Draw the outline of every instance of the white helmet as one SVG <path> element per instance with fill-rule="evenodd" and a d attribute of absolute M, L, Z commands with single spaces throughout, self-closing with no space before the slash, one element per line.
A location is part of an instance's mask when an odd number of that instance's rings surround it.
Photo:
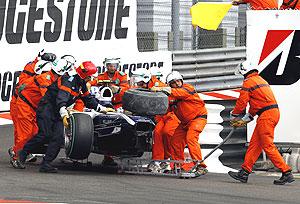
<path fill-rule="evenodd" d="M 56 59 L 56 60 L 52 62 L 53 66 L 52 70 L 57 74 L 59 75 L 63 75 L 68 69 L 66 68 L 69 66 L 69 62 L 65 59 Z"/>
<path fill-rule="evenodd" d="M 108 64 L 114 64 L 116 68 L 118 68 L 120 63 L 120 58 L 105 58 L 105 61 L 104 59 L 103 63 L 106 68 Z"/>
<path fill-rule="evenodd" d="M 158 78 L 162 77 L 163 75 L 160 68 L 156 66 L 150 68 L 150 72 L 152 76 L 156 76 Z"/>
<path fill-rule="evenodd" d="M 138 69 L 136 71 L 132 71 L 132 76 L 134 84 L 135 83 L 141 82 L 148 83 L 150 81 L 151 77 L 151 75 L 150 71 L 145 68 L 142 68 Z"/>
<path fill-rule="evenodd" d="M 68 69 L 65 71 L 68 71 L 72 69 L 73 69 L 77 68 L 75 66 L 76 60 L 74 56 L 70 55 L 65 55 L 61 57 L 61 59 L 65 59 L 68 63 L 68 65 L 66 69 Z"/>
<path fill-rule="evenodd" d="M 51 70 L 52 68 L 53 67 L 51 62 L 43 60 L 39 60 L 35 65 L 34 70 L 34 72 L 38 75 L 42 74 L 42 72 L 46 72 Z"/>
<path fill-rule="evenodd" d="M 235 74 L 238 75 L 242 74 L 243 75 L 247 74 L 249 71 L 254 70 L 258 70 L 253 68 L 254 67 L 252 63 L 251 62 L 246 60 L 246 61 L 243 62 L 239 64 L 238 65 L 235 71 Z"/>
<path fill-rule="evenodd" d="M 166 82 L 169 84 L 171 81 L 176 80 L 182 80 L 183 82 L 183 78 L 181 74 L 177 71 L 172 71 L 174 72 L 169 73 L 166 78 Z"/>

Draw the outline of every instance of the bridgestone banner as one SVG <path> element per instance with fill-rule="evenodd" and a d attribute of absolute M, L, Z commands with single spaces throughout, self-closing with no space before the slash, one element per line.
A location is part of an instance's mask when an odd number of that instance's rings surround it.
<path fill-rule="evenodd" d="M 276 97 L 280 109 L 281 117 L 278 125 L 275 130 L 275 142 L 282 143 L 300 143 L 300 130 L 299 119 L 300 111 L 299 107 L 300 101 L 300 44 L 300 12 L 296 10 L 274 11 L 267 10 L 269 11 L 247 11 L 247 60 L 250 60 L 259 71 L 261 76 L 268 81 Z M 250 133 L 252 132 L 254 127 L 250 128 Z"/>
<path fill-rule="evenodd" d="M 9 110 L 9 101 L 14 87 L 18 80 L 19 75 L 26 63 L 32 61 L 37 55 L 39 51 L 43 49 L 47 52 L 55 53 L 58 56 L 69 54 L 75 57 L 78 65 L 83 61 L 90 60 L 102 68 L 104 58 L 114 57 L 121 58 L 122 70 L 129 74 L 133 70 L 144 67 L 149 68 L 153 66 L 159 66 L 165 74 L 171 71 L 172 62 L 170 52 L 161 52 L 139 53 L 137 48 L 136 25 L 136 1 L 132 0 L 21 0 L 0 0 L 0 57 L 1 61 L 0 78 L 0 111 L 5 111 Z"/>

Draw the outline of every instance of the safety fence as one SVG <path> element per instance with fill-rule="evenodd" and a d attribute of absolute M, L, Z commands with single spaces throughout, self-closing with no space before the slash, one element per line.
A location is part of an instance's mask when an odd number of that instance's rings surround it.
<path fill-rule="evenodd" d="M 148 0 L 137 0 L 137 31 L 138 47 L 141 52 L 147 51 L 166 50 L 172 51 L 175 50 L 192 50 L 214 48 L 228 48 L 246 45 L 246 14 L 247 6 L 246 5 L 235 6 L 231 8 L 223 20 L 217 31 L 210 31 L 199 28 L 193 28 L 191 21 L 190 7 L 198 2 L 211 2 L 212 0 Z M 219 0 L 219 2 L 229 2 L 232 0 Z"/>

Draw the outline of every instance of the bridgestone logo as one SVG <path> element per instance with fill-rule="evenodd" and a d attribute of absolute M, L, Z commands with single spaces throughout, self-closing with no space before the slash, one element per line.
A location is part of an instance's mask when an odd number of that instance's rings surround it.
<path fill-rule="evenodd" d="M 296 30 L 291 44 L 290 47 L 285 47 L 282 49 L 289 49 L 289 53 L 287 57 L 285 66 L 284 71 L 281 75 L 277 75 L 277 71 L 279 66 L 282 55 L 282 53 L 275 58 L 260 74 L 265 80 L 267 80 L 270 85 L 290 85 L 294 84 L 298 82 L 300 78 L 300 68 L 299 70 L 300 62 L 300 58 L 298 57 L 300 53 L 300 31 Z"/>
<path fill-rule="evenodd" d="M 97 40 L 109 40 L 113 37 L 116 39 L 127 39 L 128 27 L 122 27 L 122 23 L 125 18 L 129 17 L 130 6 L 124 6 L 124 0 L 75 0 L 49 0 L 0 0 L 0 43 L 5 41 L 9 44 L 20 44 L 26 42 L 31 43 L 66 41 L 73 41 L 75 31 L 75 35 L 80 41 Z"/>

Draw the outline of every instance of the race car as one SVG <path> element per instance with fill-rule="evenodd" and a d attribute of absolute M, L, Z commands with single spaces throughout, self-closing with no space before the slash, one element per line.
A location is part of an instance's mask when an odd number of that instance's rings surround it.
<path fill-rule="evenodd" d="M 65 146 L 66 156 L 72 159 L 79 160 L 87 159 L 90 153 L 95 153 L 123 157 L 141 157 L 145 151 L 151 151 L 152 136 L 152 132 L 155 126 L 152 120 L 146 117 L 138 116 L 128 116 L 122 113 L 102 114 L 91 111 L 82 113 L 78 112 L 71 114 L 70 119 L 70 128 L 66 129 L 65 134 Z"/>
<path fill-rule="evenodd" d="M 168 107 L 168 101 L 167 96 L 162 93 L 152 93 L 146 90 L 129 89 L 125 94 L 123 98 L 123 105 L 127 110 L 132 111 L 131 114 L 126 114 L 122 112 L 124 111 L 104 114 L 91 110 L 87 110 L 84 112 L 75 112 L 70 115 L 70 128 L 65 129 L 65 151 L 68 158 L 75 160 L 82 160 L 87 159 L 90 153 L 94 153 L 122 157 L 141 157 L 145 151 L 151 151 L 152 139 L 152 131 L 154 130 L 155 124 L 150 117 L 157 114 L 164 114 Z M 92 89 L 95 96 L 100 100 L 107 102 L 112 97 L 112 93 L 107 86 L 106 88 L 94 88 Z"/>

